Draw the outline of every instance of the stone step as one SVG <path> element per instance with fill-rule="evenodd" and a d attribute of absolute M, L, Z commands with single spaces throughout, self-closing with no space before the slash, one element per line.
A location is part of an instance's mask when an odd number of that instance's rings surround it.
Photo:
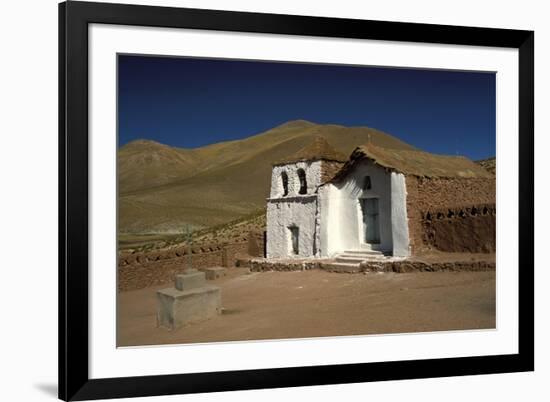
<path fill-rule="evenodd" d="M 358 255 L 377 256 L 384 256 L 384 254 L 382 252 L 373 250 L 345 250 L 342 254 Z"/>
<path fill-rule="evenodd" d="M 383 254 L 368 254 L 352 253 L 348 253 L 344 252 L 344 253 L 337 254 L 337 256 L 343 256 L 353 258 L 370 259 L 383 258 L 387 257 Z"/>
<path fill-rule="evenodd" d="M 361 272 L 361 268 L 360 268 L 359 264 L 348 263 L 338 262 L 333 262 L 335 263 L 322 264 L 321 267 L 323 269 L 331 272 L 346 273 L 357 273 Z"/>
<path fill-rule="evenodd" d="M 358 264 L 365 260 L 371 258 L 360 256 L 354 256 L 342 254 L 335 257 L 337 262 L 346 263 Z"/>
<path fill-rule="evenodd" d="M 385 259 L 385 257 L 382 253 L 378 252 L 362 252 L 356 251 L 358 252 L 345 252 L 336 256 L 336 261 L 341 262 L 356 263 L 360 263 L 364 261 L 380 261 Z"/>

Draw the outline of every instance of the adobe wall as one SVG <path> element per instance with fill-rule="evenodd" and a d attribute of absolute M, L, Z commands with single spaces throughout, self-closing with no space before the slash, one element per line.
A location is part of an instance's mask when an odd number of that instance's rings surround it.
<path fill-rule="evenodd" d="M 406 176 L 407 196 L 407 212 L 409 220 L 409 232 L 411 249 L 413 254 L 425 249 L 435 247 L 434 243 L 429 240 L 426 233 L 427 228 L 423 220 L 424 215 L 431 210 L 445 209 L 468 208 L 478 205 L 495 205 L 496 179 L 474 178 L 438 178 L 434 179 L 411 176 Z M 489 225 L 494 225 L 495 215 L 490 218 L 472 218 L 465 221 L 453 220 L 454 224 L 449 222 L 438 224 L 443 233 L 448 233 L 452 230 L 456 230 L 455 235 L 460 237 L 469 236 L 483 226 L 482 221 L 493 220 Z M 455 248 L 464 247 L 463 241 L 456 243 L 463 245 Z M 446 248 L 451 247 L 447 243 Z"/>
<path fill-rule="evenodd" d="M 450 208 L 442 209 L 433 209 L 423 213 L 424 242 L 431 247 L 442 251 L 451 252 L 492 253 L 496 251 L 496 209 L 495 204 L 479 204 L 469 207 Z"/>
<path fill-rule="evenodd" d="M 135 290 L 166 283 L 172 283 L 176 275 L 182 273 L 189 265 L 189 250 L 184 247 L 174 249 L 162 250 L 149 252 L 119 255 L 117 285 L 119 291 Z M 220 266 L 229 267 L 236 266 L 237 259 L 247 255 L 250 247 L 249 243 L 250 237 L 245 237 L 234 243 L 228 243 L 193 246 L 190 255 L 192 267 L 197 269 Z M 254 242 L 260 241 L 263 245 L 263 233 L 253 235 Z"/>
<path fill-rule="evenodd" d="M 118 291 L 124 291 L 133 290 L 173 282 L 176 275 L 182 273 L 188 266 L 189 262 L 188 255 L 186 254 L 174 258 L 166 257 L 157 260 L 142 256 L 130 263 L 127 262 L 127 258 L 119 260 L 117 283 Z M 217 251 L 197 254 L 192 254 L 192 268 L 203 268 L 215 266 L 221 266 L 222 258 L 222 250 Z"/>
<path fill-rule="evenodd" d="M 246 255 L 248 254 L 249 244 L 248 240 L 247 242 L 234 243 L 225 245 L 223 248 L 222 260 L 222 264 L 217 264 L 226 267 L 232 267 L 236 266 L 236 262 L 239 256 Z"/>
<path fill-rule="evenodd" d="M 250 231 L 248 239 L 248 247 L 247 254 L 252 257 L 265 257 L 266 249 L 265 239 L 266 231 Z"/>

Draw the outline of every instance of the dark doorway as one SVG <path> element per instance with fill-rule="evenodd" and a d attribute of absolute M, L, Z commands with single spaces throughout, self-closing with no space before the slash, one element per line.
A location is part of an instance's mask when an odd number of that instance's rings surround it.
<path fill-rule="evenodd" d="M 363 227 L 364 239 L 363 239 L 365 243 L 376 244 L 380 244 L 380 233 L 379 210 L 379 202 L 378 198 L 367 198 L 363 199 L 360 199 L 360 203 L 363 217 Z"/>

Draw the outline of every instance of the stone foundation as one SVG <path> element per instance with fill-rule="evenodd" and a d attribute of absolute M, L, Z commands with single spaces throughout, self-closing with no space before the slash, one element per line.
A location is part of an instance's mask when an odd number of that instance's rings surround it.
<path fill-rule="evenodd" d="M 360 264 L 361 272 L 393 272 L 397 273 L 420 272 L 434 272 L 457 271 L 494 271 L 496 268 L 496 263 L 493 261 L 472 261 L 426 262 L 410 260 L 402 260 L 404 261 L 382 262 L 364 262 Z"/>
<path fill-rule="evenodd" d="M 249 260 L 248 264 L 244 264 L 241 266 L 249 266 L 250 271 L 254 272 L 271 271 L 300 271 L 320 268 L 320 261 L 287 261 L 281 262 L 266 260 Z"/>
<path fill-rule="evenodd" d="M 464 271 L 491 271 L 496 269 L 496 263 L 490 259 L 478 261 L 456 261 L 428 262 L 411 259 L 395 260 L 390 259 L 381 261 L 367 261 L 360 263 L 357 269 L 347 270 L 343 270 L 336 266 L 332 260 L 295 261 L 283 261 L 255 260 L 248 260 L 248 264 L 242 264 L 249 267 L 250 271 L 254 272 L 277 271 L 299 271 L 315 269 L 320 269 L 331 272 L 344 273 L 385 272 L 405 273 L 410 272 Z"/>

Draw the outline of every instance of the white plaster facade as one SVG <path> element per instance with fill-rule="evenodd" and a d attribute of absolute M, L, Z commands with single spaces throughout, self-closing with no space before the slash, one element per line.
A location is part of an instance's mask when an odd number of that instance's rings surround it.
<path fill-rule="evenodd" d="M 337 183 L 328 183 L 320 187 L 318 191 L 319 203 L 319 219 L 318 232 L 319 256 L 329 257 L 348 250 L 376 250 L 396 256 L 409 256 L 408 220 L 407 219 L 405 178 L 402 174 L 388 171 L 368 160 L 363 160 L 341 181 Z M 376 198 L 378 202 L 380 242 L 374 243 L 365 242 L 364 235 L 366 230 L 360 201 L 369 198 Z M 364 185 L 366 177 L 370 178 L 370 189 L 366 189 Z"/>
<path fill-rule="evenodd" d="M 273 166 L 270 197 L 268 200 L 267 209 L 267 240 L 266 250 L 268 258 L 282 258 L 295 257 L 299 258 L 315 256 L 319 254 L 316 239 L 317 189 L 321 182 L 321 161 L 310 162 L 301 161 L 283 165 Z M 298 228 L 299 232 L 298 239 L 298 253 L 293 253 L 292 242 L 292 233 L 291 228 Z M 307 188 L 306 194 L 299 194 L 301 184 L 298 173 L 301 168 L 305 173 Z M 282 177 L 283 172 L 287 174 L 288 184 L 288 192 L 285 196 Z"/>
<path fill-rule="evenodd" d="M 290 258 L 295 257 L 300 258 L 317 256 L 318 252 L 315 240 L 316 238 L 316 225 L 317 195 L 308 195 L 310 196 L 293 197 L 283 200 L 274 200 L 268 203 L 267 214 L 267 236 L 268 240 L 266 249 L 268 258 Z M 298 253 L 294 253 L 292 249 L 292 235 L 291 228 L 297 227 L 299 231 L 298 240 Z"/>
<path fill-rule="evenodd" d="M 375 250 L 396 256 L 404 257 L 410 255 L 406 197 L 406 179 L 403 174 L 389 171 L 366 159 L 359 163 L 342 179 L 334 183 L 321 184 L 321 175 L 322 161 L 289 163 L 272 167 L 271 192 L 267 205 L 267 258 L 318 257 L 331 257 L 349 250 Z M 365 210 L 361 207 L 363 200 L 375 197 L 377 227 L 377 241 L 367 242 Z M 300 184 L 297 169 L 302 169 L 306 172 L 307 186 L 307 194 L 299 194 Z M 298 252 L 293 248 L 292 237 L 296 229 L 292 228 L 298 228 Z M 288 177 L 288 192 L 285 196 L 282 176 L 284 171 Z M 366 177 L 369 177 L 370 187 L 365 185 Z"/>
<path fill-rule="evenodd" d="M 307 194 L 312 194 L 316 193 L 318 187 L 321 183 L 321 161 L 315 161 L 311 162 L 305 161 L 299 161 L 292 163 L 273 166 L 272 172 L 271 183 L 270 199 L 279 198 L 283 198 L 283 186 L 281 177 L 283 172 L 286 172 L 288 179 L 288 196 L 299 196 L 300 182 L 297 171 L 302 168 L 306 173 L 307 189 Z"/>

